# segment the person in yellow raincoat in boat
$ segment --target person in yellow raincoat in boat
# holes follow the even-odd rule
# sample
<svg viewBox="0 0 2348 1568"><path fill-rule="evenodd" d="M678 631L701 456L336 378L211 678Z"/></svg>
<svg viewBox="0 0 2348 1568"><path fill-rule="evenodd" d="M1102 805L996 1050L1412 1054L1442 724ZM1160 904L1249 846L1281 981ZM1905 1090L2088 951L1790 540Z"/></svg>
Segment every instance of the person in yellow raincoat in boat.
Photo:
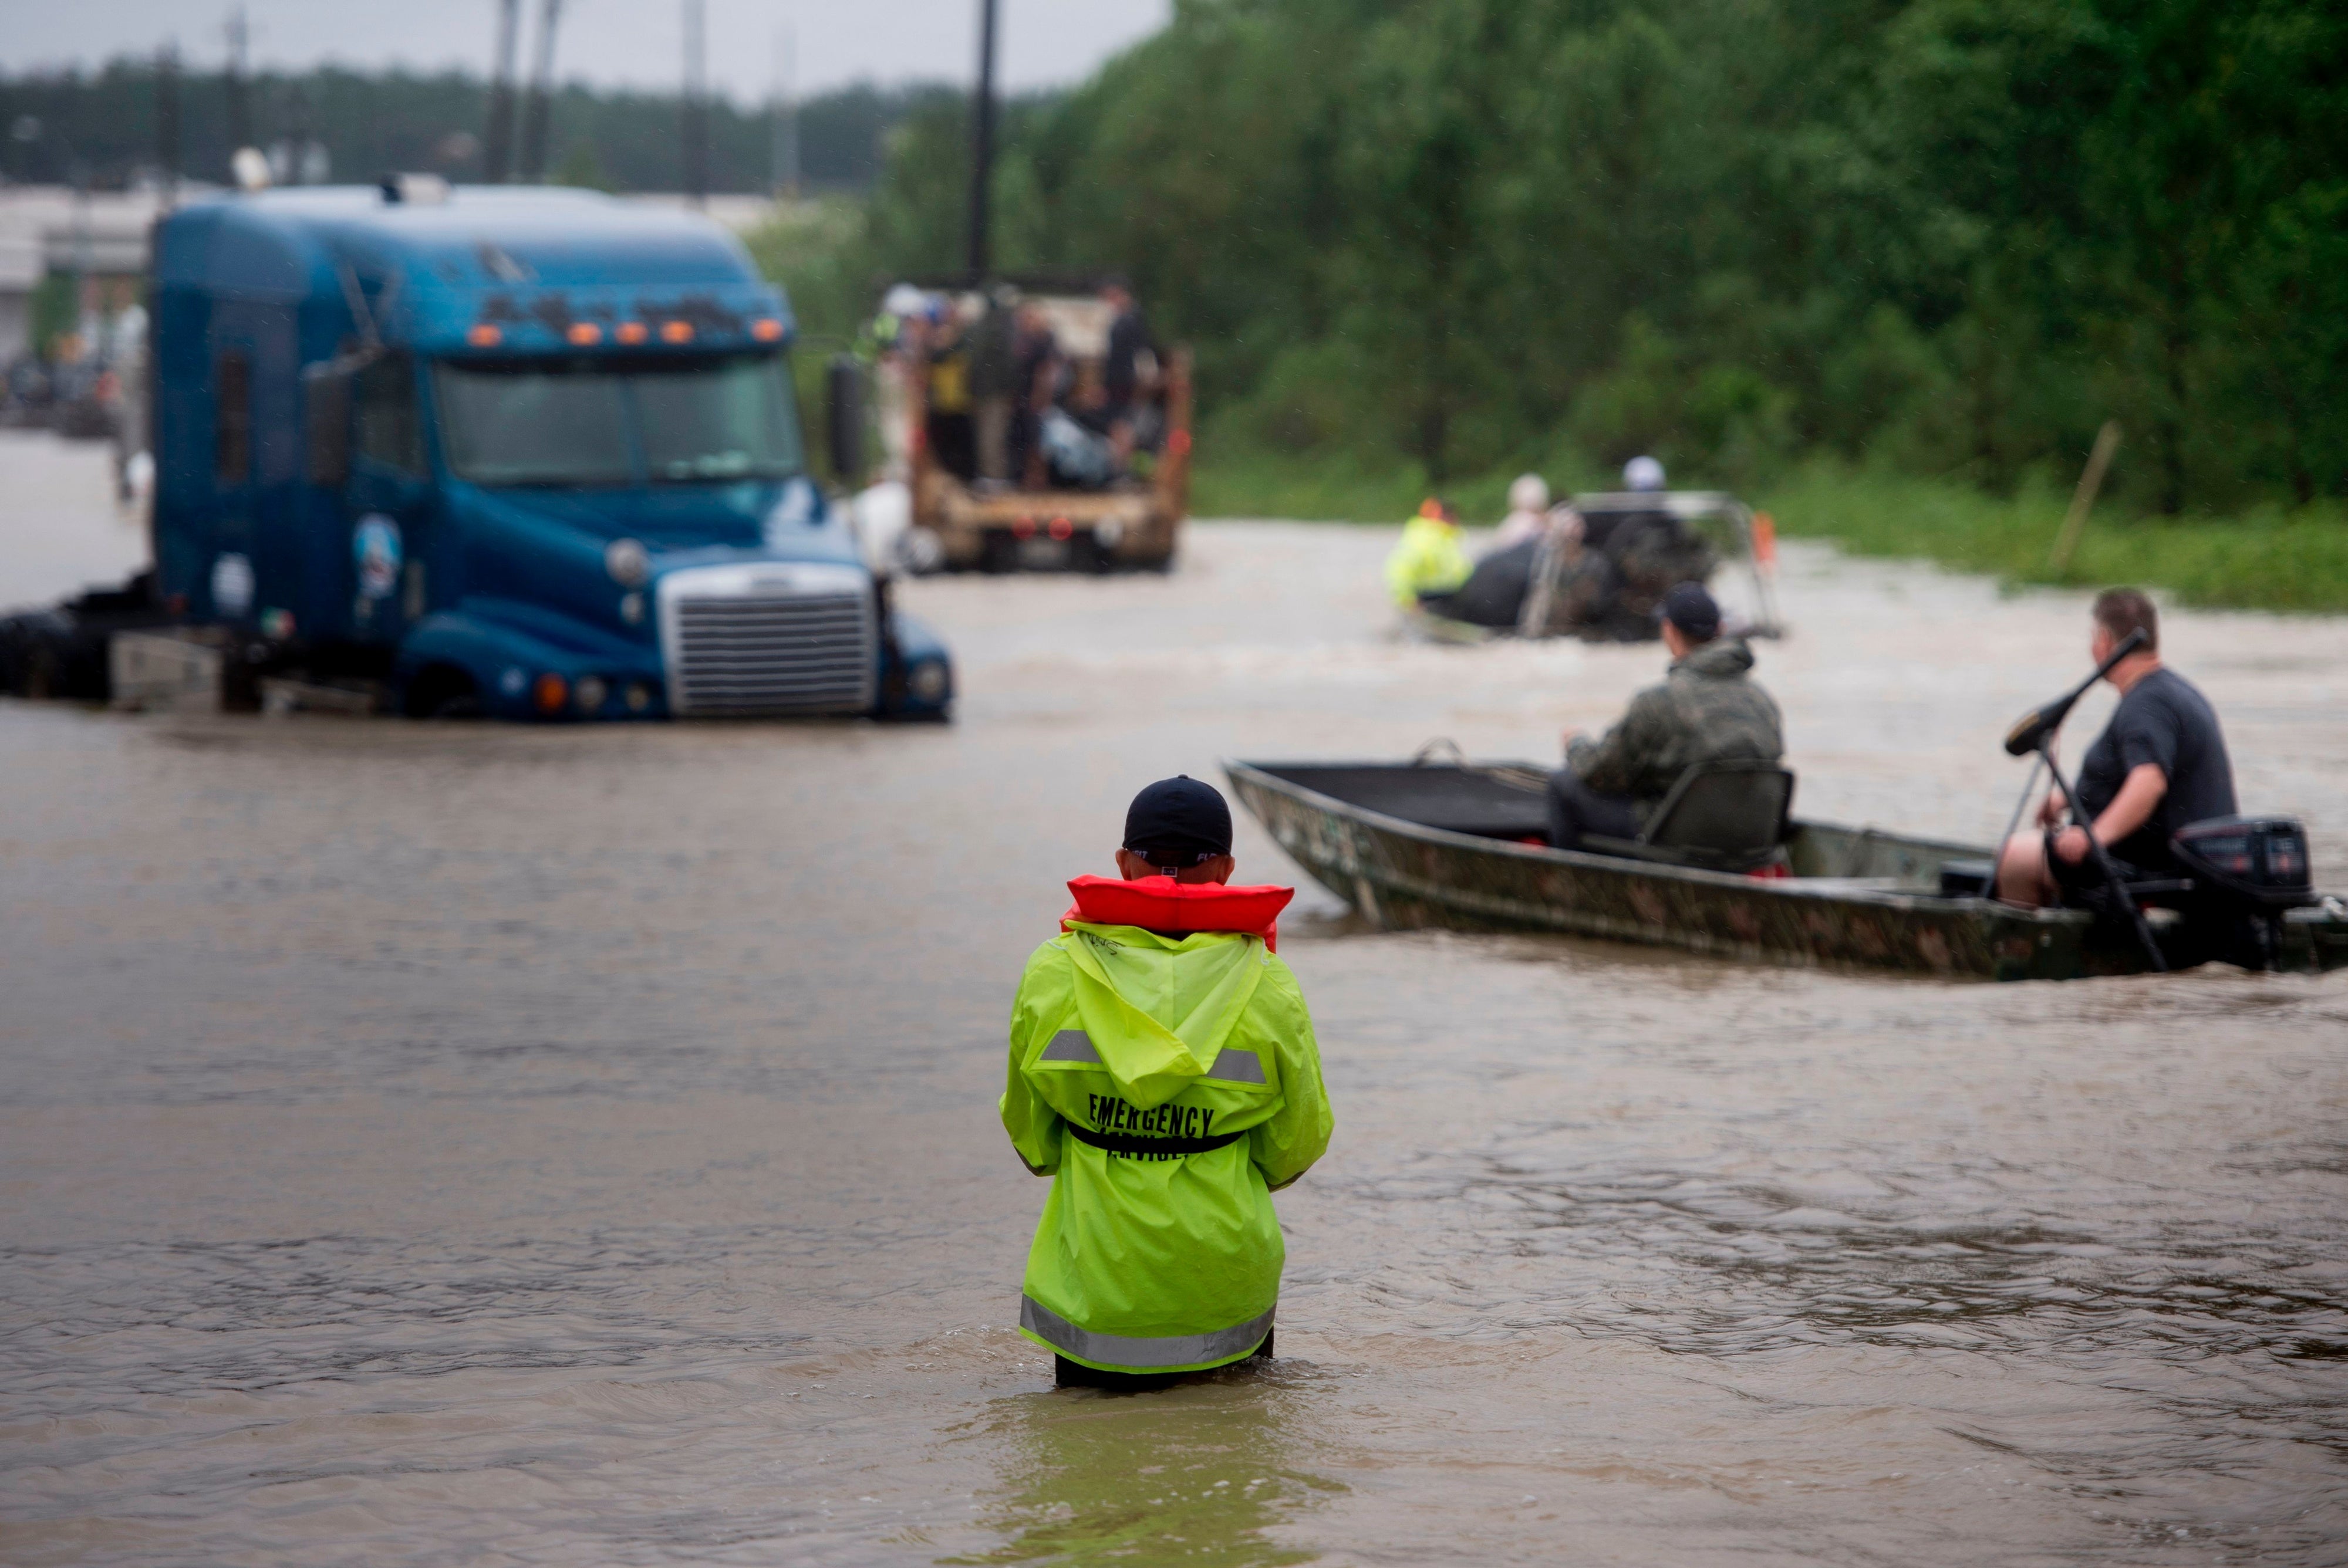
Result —
<svg viewBox="0 0 2348 1568"><path fill-rule="evenodd" d="M1452 508L1440 498L1429 497L1404 527L1402 537L1386 559L1385 572L1390 596L1399 610L1416 611L1424 596L1447 594L1466 582L1473 569L1461 543L1461 533Z"/></svg>

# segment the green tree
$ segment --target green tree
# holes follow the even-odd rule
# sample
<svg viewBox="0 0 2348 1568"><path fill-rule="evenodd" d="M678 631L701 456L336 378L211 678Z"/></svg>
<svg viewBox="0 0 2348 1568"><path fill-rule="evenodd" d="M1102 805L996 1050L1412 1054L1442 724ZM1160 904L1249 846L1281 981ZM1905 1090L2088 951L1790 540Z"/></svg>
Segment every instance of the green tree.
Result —
<svg viewBox="0 0 2348 1568"><path fill-rule="evenodd" d="M1171 22L1068 94L1013 104L994 188L1004 264L1131 272L1161 332L1196 345L1201 397L1219 440L1455 476L1572 448L1603 460L1656 448L1682 473L1744 479L1823 450L2004 489L2075 465L2098 425L2117 416L2132 435L2115 483L2122 500L2175 512L2266 495L2308 499L2348 487L2347 226L2348 27L2339 8L2252 0L1179 0ZM916 106L892 138L857 251L874 274L955 269L963 256L968 127L961 98Z"/></svg>

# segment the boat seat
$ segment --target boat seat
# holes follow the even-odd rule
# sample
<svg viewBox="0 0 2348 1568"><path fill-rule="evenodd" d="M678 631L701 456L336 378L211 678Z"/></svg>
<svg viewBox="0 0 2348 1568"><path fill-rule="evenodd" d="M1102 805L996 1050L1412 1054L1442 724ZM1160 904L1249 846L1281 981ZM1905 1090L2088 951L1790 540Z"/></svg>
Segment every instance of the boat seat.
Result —
<svg viewBox="0 0 2348 1568"><path fill-rule="evenodd" d="M1777 856L1787 835L1795 784L1795 774L1777 762L1736 757L1693 764L1683 773L1634 840L1584 835L1580 846L1589 852L1703 869L1741 873L1760 868Z"/></svg>
<svg viewBox="0 0 2348 1568"><path fill-rule="evenodd" d="M1334 764L1302 765L1266 770L1275 777L1365 810L1440 830L1505 840L1546 839L1549 828L1543 774L1524 764L1459 765L1428 762L1406 766Z"/></svg>
<svg viewBox="0 0 2348 1568"><path fill-rule="evenodd" d="M1985 859L1953 859L1941 862L1939 876L1939 894L1947 897L1990 898L1995 897L1995 861ZM2154 876L2124 883L2130 898L2140 905L2183 897L2196 892L2196 883L2190 877ZM2109 903L2108 889L2090 884L2066 896L2066 902L2075 899L2072 907L2101 911Z"/></svg>

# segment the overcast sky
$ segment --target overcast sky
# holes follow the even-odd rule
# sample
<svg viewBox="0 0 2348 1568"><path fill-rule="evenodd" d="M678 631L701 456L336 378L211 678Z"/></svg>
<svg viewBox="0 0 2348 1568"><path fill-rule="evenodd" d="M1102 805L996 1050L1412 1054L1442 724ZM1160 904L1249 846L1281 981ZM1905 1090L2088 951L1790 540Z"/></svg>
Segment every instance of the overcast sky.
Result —
<svg viewBox="0 0 2348 1568"><path fill-rule="evenodd" d="M763 98L775 78L785 28L796 34L797 80L802 93L858 80L970 79L974 74L978 0L705 0L711 83L744 101ZM497 0L245 0L257 66L300 68L329 60L363 68L399 65L429 69L455 65L485 74L492 55ZM191 68L217 69L224 56L229 0L0 0L0 67L10 71L98 63L124 53L144 54L174 38ZM998 72L1012 90L1080 80L1109 56L1164 25L1171 0L999 0ZM604 84L671 88L682 74L682 0L563 0L556 49L556 76ZM544 1L523 0L525 66Z"/></svg>

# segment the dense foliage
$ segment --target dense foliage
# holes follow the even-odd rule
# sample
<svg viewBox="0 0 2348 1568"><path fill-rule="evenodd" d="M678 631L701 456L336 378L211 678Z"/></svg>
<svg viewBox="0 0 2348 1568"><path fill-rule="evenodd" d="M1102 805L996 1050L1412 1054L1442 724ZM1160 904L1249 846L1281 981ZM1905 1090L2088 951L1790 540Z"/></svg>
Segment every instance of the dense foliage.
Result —
<svg viewBox="0 0 2348 1568"><path fill-rule="evenodd" d="M263 74L242 84L247 137L256 145L321 143L336 179L370 179L388 169L429 170L466 181L480 178L489 92L481 78L459 73L368 75L329 67L296 75ZM0 143L0 171L19 181L69 179L77 159L94 184L112 188L153 173L167 149L156 67L126 59L97 72L0 76L0 130L30 117L43 128L39 137ZM556 89L548 119L548 174L555 179L623 190L675 190L682 188L682 114L677 94L593 90L574 83ZM800 166L804 183L819 190L860 190L870 185L880 169L884 135L917 104L949 95L935 87L891 88L856 86L809 97L799 108ZM236 84L213 72L175 74L178 111L176 167L189 177L215 184L227 180ZM718 191L764 191L773 169L770 124L763 108L745 108L721 98L709 105L710 187Z"/></svg>
<svg viewBox="0 0 2348 1568"><path fill-rule="evenodd" d="M995 192L1005 266L1117 268L1135 274L1161 329L1195 343L1219 440L1263 449L1407 463L1439 478L1568 453L1603 462L1653 449L1684 471L1741 482L1820 454L2009 490L2033 474L2071 473L2106 417L2128 433L2116 483L2135 505L2174 513L2348 490L2348 12L2284 0L1182 0L1169 26L1065 97L1013 106ZM967 128L959 105L940 99L901 128L855 251L860 269L951 268L962 260Z"/></svg>

